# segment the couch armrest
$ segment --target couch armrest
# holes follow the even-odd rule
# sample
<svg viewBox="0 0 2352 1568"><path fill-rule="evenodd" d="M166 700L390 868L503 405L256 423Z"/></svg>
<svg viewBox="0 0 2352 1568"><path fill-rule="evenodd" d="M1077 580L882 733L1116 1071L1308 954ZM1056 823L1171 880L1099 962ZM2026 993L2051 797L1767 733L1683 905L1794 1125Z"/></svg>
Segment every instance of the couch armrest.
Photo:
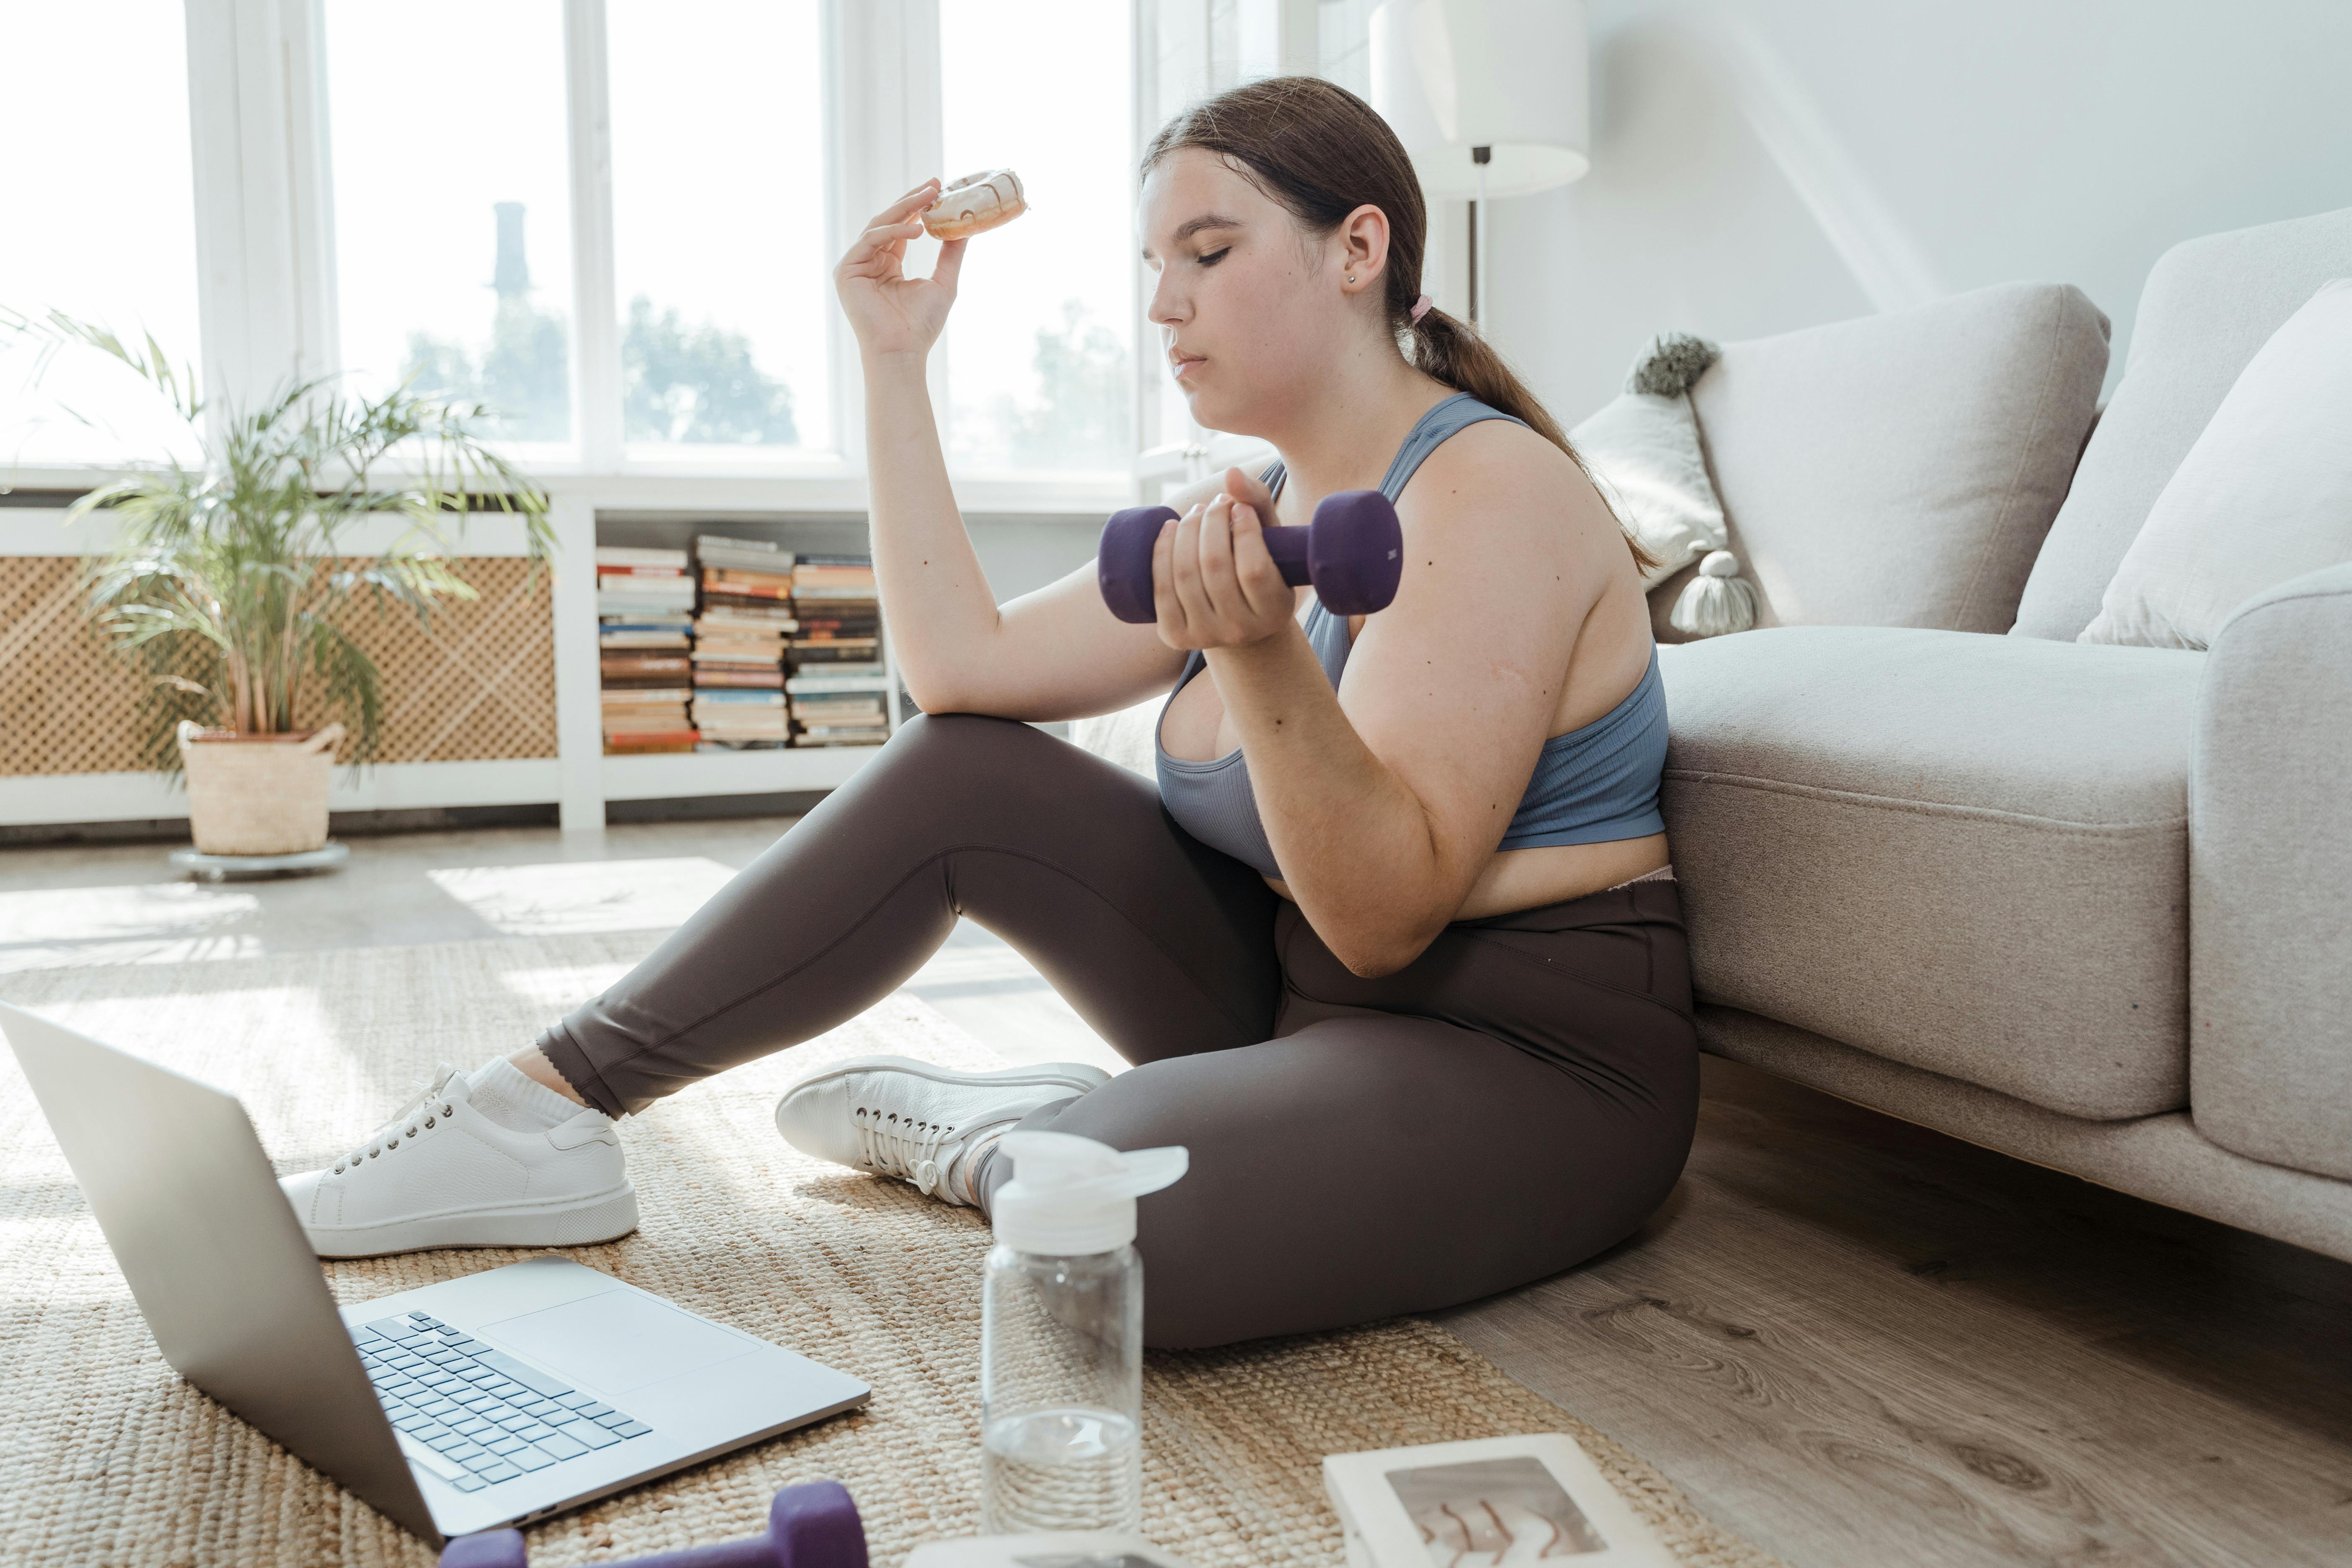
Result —
<svg viewBox="0 0 2352 1568"><path fill-rule="evenodd" d="M2352 1179L2352 563L2312 572L2253 598L2231 616L2212 645L2198 697L2189 787L2190 1072L2193 1120L2207 1139L2252 1159Z"/></svg>

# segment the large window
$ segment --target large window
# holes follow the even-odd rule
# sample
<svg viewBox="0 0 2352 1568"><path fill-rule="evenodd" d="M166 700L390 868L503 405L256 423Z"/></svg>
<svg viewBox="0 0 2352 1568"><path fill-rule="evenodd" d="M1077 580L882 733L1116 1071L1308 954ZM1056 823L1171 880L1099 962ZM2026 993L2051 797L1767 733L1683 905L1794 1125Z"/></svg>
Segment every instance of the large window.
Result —
<svg viewBox="0 0 2352 1568"><path fill-rule="evenodd" d="M248 405L299 375L327 375L362 396L403 385L481 403L520 461L552 484L604 496L742 495L823 510L856 507L864 486L855 346L833 294L830 270L857 224L925 176L1010 166L1027 183L1033 211L973 245L959 308L933 367L949 461L971 505L985 510L1090 508L1134 492L1138 423L1165 424L1155 393L1139 393L1133 170L1137 116L1136 0L140 0L0 6L0 53L57 68L18 71L0 100L0 148L14 149L0 252L0 306L27 318L57 307L134 335L150 330L181 363L211 334L213 389ZM0 476L39 485L72 483L71 467L162 452L171 427L137 379L88 353L59 357L40 387L21 385L32 359L0 333Z"/></svg>
<svg viewBox="0 0 2352 1568"><path fill-rule="evenodd" d="M632 457L689 460L709 446L824 450L834 444L827 387L830 271L825 218L827 189L820 16L816 0L607 0L616 303L620 317L625 436Z"/></svg>
<svg viewBox="0 0 2352 1568"><path fill-rule="evenodd" d="M1135 233L1129 7L1106 0L1025 0L1014 26L1002 0L940 0L945 177L1005 165L1022 175L1032 210L1011 226L978 237L970 247L948 335L948 446L951 461L967 471L1127 470L1134 454ZM1016 83L1051 84L1049 90L1007 89Z"/></svg>
<svg viewBox="0 0 2352 1568"><path fill-rule="evenodd" d="M0 7L0 59L13 62L0 100L0 155L6 159L5 215L0 216L0 309L29 318L60 310L137 344L151 332L175 366L198 361L199 341L186 55L180 0L115 0L105 5L13 4ZM36 385L31 379L42 357L35 343L0 337L0 467L100 463L188 452L187 433L147 384L120 365L87 351L57 354Z"/></svg>
<svg viewBox="0 0 2352 1568"><path fill-rule="evenodd" d="M562 0L325 0L341 355L350 390L375 394L409 380L421 389L478 398L495 411L498 430L517 442L564 442L572 435L570 360L572 286Z"/></svg>

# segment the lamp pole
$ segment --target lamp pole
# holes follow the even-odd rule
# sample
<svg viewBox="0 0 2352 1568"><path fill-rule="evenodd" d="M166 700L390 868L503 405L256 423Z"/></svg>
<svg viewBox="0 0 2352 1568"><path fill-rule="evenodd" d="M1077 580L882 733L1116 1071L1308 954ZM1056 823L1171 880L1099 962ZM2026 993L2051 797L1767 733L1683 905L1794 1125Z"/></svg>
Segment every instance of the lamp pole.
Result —
<svg viewBox="0 0 2352 1568"><path fill-rule="evenodd" d="M1468 246L1468 307L1470 322L1475 328L1481 324L1483 303L1483 265L1487 249L1484 229L1486 215L1486 174L1493 156L1491 145L1478 145L1471 150L1475 169L1476 191L1470 204Z"/></svg>
<svg viewBox="0 0 2352 1568"><path fill-rule="evenodd" d="M1586 0L1384 0L1370 16L1370 101L1398 135L1429 198L1467 202L1467 321L1481 330L1491 309L1489 201L1563 186L1583 176L1591 164Z"/></svg>

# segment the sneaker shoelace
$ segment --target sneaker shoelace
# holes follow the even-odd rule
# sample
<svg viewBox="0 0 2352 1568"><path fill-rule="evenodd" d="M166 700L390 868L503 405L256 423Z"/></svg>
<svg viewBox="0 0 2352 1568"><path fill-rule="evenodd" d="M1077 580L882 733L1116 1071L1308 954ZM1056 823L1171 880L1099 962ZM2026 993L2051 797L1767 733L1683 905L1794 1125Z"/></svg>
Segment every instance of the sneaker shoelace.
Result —
<svg viewBox="0 0 2352 1568"><path fill-rule="evenodd" d="M927 1196L935 1194L946 1174L939 1160L943 1145L956 1134L956 1128L904 1117L859 1106L853 1111L861 1158L869 1170L909 1180Z"/></svg>
<svg viewBox="0 0 2352 1568"><path fill-rule="evenodd" d="M395 1151L404 1143L435 1128L444 1120L456 1114L455 1098L445 1093L451 1080L460 1076L456 1068L445 1063L426 1088L373 1132L361 1147L334 1165L331 1173L341 1174L383 1154Z"/></svg>

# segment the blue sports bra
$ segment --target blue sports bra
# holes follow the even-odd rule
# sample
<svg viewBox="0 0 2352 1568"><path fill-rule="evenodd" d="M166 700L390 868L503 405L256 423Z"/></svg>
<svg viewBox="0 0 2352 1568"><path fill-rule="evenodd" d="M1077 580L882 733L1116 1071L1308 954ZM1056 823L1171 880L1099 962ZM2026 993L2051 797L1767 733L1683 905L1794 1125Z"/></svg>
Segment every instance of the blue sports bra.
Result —
<svg viewBox="0 0 2352 1568"><path fill-rule="evenodd" d="M1602 718L1545 742L1500 848L1508 849L1637 838L1664 831L1658 790L1666 752L1667 715L1655 648L1646 670L1632 692ZM1261 821L1241 749L1207 763L1174 759L1159 744L1159 721L1154 722L1154 750L1159 787L1167 811L1192 836L1276 879L1281 875ZM1392 502L1430 452L1460 429L1480 421L1512 417L1463 392L1439 402L1416 422L1379 487ZM1328 614L1318 602L1310 605L1303 629L1336 691L1352 644L1347 618ZM1203 654L1190 654L1170 700L1206 667ZM1264 477L1278 495L1285 473L1277 461Z"/></svg>

